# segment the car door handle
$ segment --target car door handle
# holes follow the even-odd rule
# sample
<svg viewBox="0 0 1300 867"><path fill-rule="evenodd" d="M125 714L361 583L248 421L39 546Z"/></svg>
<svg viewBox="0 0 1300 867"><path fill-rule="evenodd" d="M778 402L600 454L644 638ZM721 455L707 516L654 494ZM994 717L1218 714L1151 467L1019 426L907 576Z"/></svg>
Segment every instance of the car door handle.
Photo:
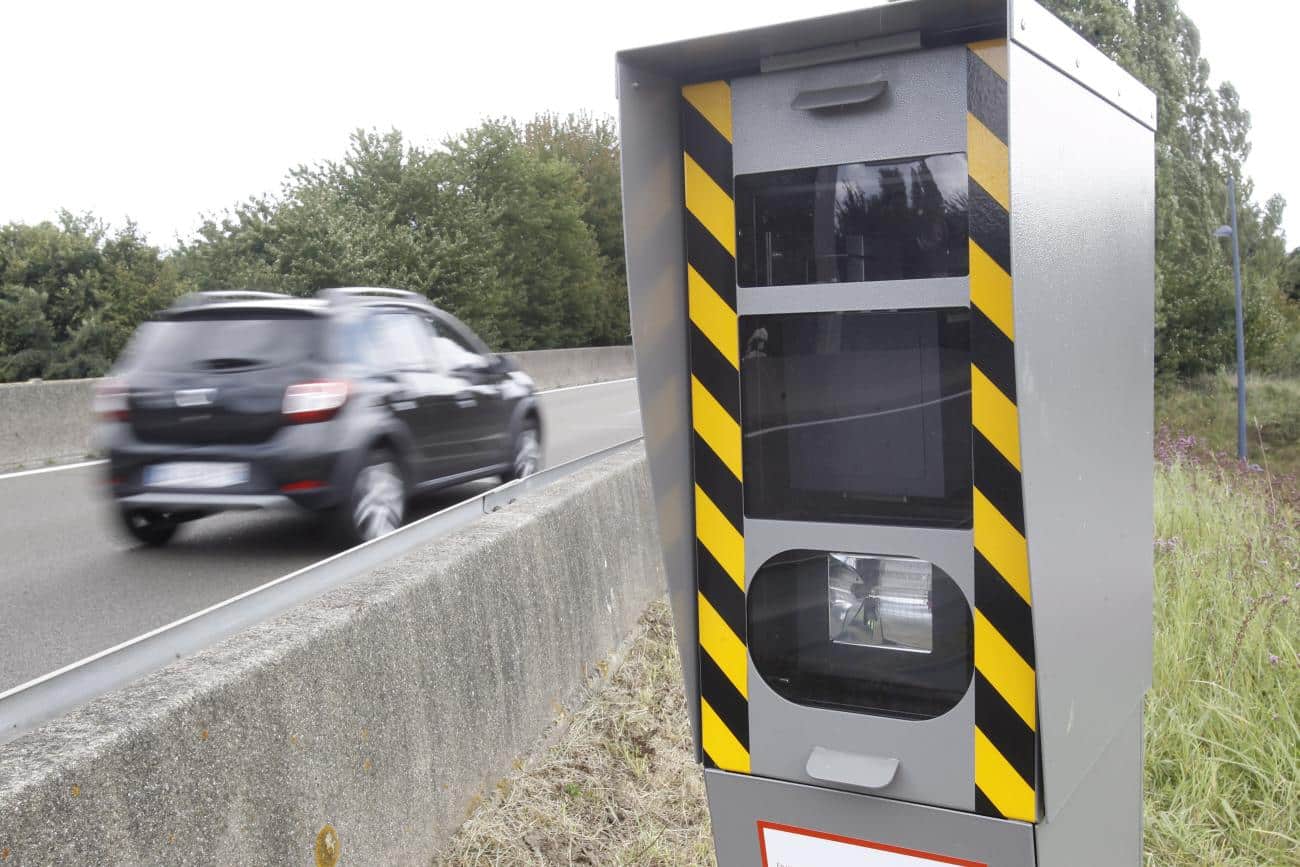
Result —
<svg viewBox="0 0 1300 867"><path fill-rule="evenodd" d="M392 409L399 412L408 411L416 408L417 402L412 394L404 390L390 392L386 397L387 402Z"/></svg>
<svg viewBox="0 0 1300 867"><path fill-rule="evenodd" d="M467 408L476 406L478 402L477 397L471 392L466 391L457 394L455 398L455 402L458 407Z"/></svg>

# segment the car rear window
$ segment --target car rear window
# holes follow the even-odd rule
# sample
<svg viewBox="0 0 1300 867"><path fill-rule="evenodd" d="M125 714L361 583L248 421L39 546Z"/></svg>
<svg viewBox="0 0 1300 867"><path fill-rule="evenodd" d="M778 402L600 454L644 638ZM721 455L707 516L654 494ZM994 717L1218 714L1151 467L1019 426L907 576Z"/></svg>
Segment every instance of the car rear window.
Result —
<svg viewBox="0 0 1300 867"><path fill-rule="evenodd" d="M168 370L231 370L283 365L316 357L323 325L318 317L287 312L213 311L147 322L141 326L127 351L131 365Z"/></svg>

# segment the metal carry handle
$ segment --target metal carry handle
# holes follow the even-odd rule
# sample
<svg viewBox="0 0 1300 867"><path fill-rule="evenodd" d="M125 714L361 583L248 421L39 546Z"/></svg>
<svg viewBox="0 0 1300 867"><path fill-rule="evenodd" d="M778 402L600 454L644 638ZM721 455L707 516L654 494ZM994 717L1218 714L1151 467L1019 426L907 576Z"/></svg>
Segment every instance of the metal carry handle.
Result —
<svg viewBox="0 0 1300 867"><path fill-rule="evenodd" d="M797 94L791 105L792 109L803 111L814 111L855 106L864 106L878 99L887 91L888 81L881 78L865 83L802 91Z"/></svg>
<svg viewBox="0 0 1300 867"><path fill-rule="evenodd" d="M865 789L882 789L892 782L897 772L900 762L897 758L864 755L833 750L818 746L813 749L807 761L805 769L809 777L817 780Z"/></svg>

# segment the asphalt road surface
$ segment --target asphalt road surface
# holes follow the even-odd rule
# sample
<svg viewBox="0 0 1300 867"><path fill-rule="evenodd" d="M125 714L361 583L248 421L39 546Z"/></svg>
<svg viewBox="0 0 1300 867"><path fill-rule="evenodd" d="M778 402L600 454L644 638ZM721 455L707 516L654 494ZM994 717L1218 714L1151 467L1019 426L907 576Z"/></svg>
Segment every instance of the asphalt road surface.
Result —
<svg viewBox="0 0 1300 867"><path fill-rule="evenodd" d="M0 478L0 692L132 638L336 553L338 549L310 516L296 512L220 513L184 526L167 548L139 548L119 532L102 486L103 466L91 466ZM547 465L556 465L639 435L642 429L634 380L550 391L541 395ZM494 483L484 480L418 499L411 507L412 520L492 488Z"/></svg>

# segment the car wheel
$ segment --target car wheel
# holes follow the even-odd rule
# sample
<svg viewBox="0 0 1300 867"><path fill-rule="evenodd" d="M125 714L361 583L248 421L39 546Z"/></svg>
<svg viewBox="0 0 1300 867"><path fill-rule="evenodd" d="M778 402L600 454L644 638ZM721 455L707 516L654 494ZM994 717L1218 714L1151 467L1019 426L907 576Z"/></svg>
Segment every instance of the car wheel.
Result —
<svg viewBox="0 0 1300 867"><path fill-rule="evenodd" d="M123 524L128 533L139 542L152 547L160 547L166 545L176 533L179 523L173 516L148 510L135 509L122 511L121 516Z"/></svg>
<svg viewBox="0 0 1300 867"><path fill-rule="evenodd" d="M390 451L380 449L371 452L362 468L355 477L349 499L341 511L342 530L351 543L355 544L378 538L400 528L405 517L406 485L400 465Z"/></svg>
<svg viewBox="0 0 1300 867"><path fill-rule="evenodd" d="M542 456L542 445L539 426L536 421L530 418L525 420L522 428L516 438L513 453L511 468L502 476L506 482L525 478L534 474L541 468Z"/></svg>

